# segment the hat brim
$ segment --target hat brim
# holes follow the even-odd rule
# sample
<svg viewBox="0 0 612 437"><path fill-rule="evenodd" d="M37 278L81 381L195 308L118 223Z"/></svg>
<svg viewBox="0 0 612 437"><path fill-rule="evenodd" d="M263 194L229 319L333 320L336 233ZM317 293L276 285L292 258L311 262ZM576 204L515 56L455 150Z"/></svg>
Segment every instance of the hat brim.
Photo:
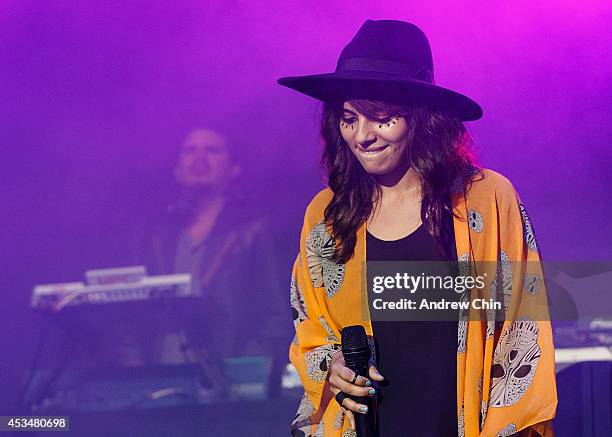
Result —
<svg viewBox="0 0 612 437"><path fill-rule="evenodd" d="M383 100L406 103L418 103L427 105L449 113L462 121L473 121L481 118L483 114L482 109L478 103L463 94L423 81L404 78L389 74L375 72L353 71L340 72L300 76L284 77L279 79L277 83L322 101L330 101L360 99Z"/></svg>

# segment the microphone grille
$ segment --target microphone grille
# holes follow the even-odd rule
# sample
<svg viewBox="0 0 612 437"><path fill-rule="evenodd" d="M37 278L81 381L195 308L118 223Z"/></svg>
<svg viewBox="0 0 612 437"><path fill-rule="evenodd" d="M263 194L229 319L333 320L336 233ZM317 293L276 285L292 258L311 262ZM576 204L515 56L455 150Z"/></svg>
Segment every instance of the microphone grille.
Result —
<svg viewBox="0 0 612 437"><path fill-rule="evenodd" d="M356 325L352 326L349 326L342 329L341 337L342 347L343 350L369 348L367 339L364 327L360 325Z"/></svg>

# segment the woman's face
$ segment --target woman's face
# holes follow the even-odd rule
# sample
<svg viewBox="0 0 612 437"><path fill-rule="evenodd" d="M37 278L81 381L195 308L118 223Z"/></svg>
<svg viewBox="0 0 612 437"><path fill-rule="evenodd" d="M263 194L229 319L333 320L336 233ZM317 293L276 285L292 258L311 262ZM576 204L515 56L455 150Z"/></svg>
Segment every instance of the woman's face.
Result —
<svg viewBox="0 0 612 437"><path fill-rule="evenodd" d="M384 175L392 172L405 165L408 161L409 126L404 117L381 113L378 119L370 119L358 112L350 102L343 102L343 113L340 119L340 131L345 142L367 172L373 175Z"/></svg>

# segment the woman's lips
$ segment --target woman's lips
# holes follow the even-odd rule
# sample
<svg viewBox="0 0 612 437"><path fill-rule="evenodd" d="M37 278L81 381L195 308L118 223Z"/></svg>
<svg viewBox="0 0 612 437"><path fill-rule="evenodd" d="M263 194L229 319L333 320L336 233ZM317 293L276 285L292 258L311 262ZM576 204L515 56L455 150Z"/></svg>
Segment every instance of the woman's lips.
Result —
<svg viewBox="0 0 612 437"><path fill-rule="evenodd" d="M369 147L368 149L364 149L360 147L357 147L358 151L363 155L368 156L373 156L381 153L390 147L388 146L390 145L383 145L385 146L377 147Z"/></svg>

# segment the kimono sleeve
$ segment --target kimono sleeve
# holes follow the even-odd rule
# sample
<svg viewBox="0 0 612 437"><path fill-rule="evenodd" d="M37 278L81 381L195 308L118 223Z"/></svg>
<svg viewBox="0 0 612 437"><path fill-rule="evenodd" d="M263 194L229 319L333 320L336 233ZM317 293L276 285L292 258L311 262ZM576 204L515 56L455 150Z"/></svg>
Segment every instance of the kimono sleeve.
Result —
<svg viewBox="0 0 612 437"><path fill-rule="evenodd" d="M505 318L494 327L495 332L490 373L484 377L489 380L483 386L491 388L484 395L482 436L507 436L518 432L522 435L552 435L551 421L555 414L557 403L553 339L539 249L536 242L534 229L526 210L518 194L507 179L505 184L498 186L495 193L498 222L498 273L491 291L497 294L496 300L503 302Z"/></svg>
<svg viewBox="0 0 612 437"><path fill-rule="evenodd" d="M304 389L304 393L298 408L296 416L291 425L292 436L308 436L313 435L332 396L327 379L331 357L341 347L333 341L335 340L320 322L307 266L303 264L301 255L297 256L292 271L290 290L290 296L295 334L289 349L289 358L298 373Z"/></svg>

